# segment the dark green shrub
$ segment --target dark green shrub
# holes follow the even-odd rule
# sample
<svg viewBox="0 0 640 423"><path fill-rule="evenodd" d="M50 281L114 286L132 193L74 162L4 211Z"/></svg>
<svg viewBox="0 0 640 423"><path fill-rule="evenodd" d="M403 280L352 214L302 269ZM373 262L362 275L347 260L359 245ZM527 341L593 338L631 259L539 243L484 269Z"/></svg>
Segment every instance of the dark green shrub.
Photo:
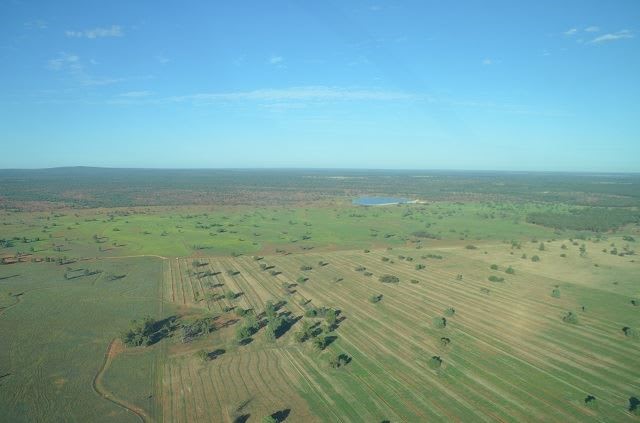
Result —
<svg viewBox="0 0 640 423"><path fill-rule="evenodd" d="M562 319L565 323L576 324L578 323L578 316L574 313L571 311L569 311L563 315Z"/></svg>
<svg viewBox="0 0 640 423"><path fill-rule="evenodd" d="M441 367L442 365L442 359L438 356L432 356L428 363L428 365L431 369L435 370Z"/></svg>
<svg viewBox="0 0 640 423"><path fill-rule="evenodd" d="M584 404L589 407L592 408L596 406L597 404L596 397L592 395L587 395L584 400Z"/></svg>
<svg viewBox="0 0 640 423"><path fill-rule="evenodd" d="M379 281L383 283L397 283L400 281L398 277L391 275L382 275L381 277L380 275Z"/></svg>
<svg viewBox="0 0 640 423"><path fill-rule="evenodd" d="M339 368L347 364L351 361L351 357L350 357L346 354L342 353L340 354L336 354L329 358L329 366L332 368Z"/></svg>
<svg viewBox="0 0 640 423"><path fill-rule="evenodd" d="M369 300L373 303L377 303L381 301L383 297L383 295L382 294L378 294L376 295L372 295Z"/></svg>
<svg viewBox="0 0 640 423"><path fill-rule="evenodd" d="M445 317L434 317L433 320L433 326L438 329L442 329L446 327L447 323L447 321Z"/></svg>

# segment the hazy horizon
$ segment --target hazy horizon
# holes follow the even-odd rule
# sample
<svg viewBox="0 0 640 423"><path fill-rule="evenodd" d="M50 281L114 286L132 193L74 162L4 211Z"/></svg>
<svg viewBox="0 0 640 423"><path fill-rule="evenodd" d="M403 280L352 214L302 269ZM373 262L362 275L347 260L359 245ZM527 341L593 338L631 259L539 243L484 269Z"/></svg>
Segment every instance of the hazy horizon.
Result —
<svg viewBox="0 0 640 423"><path fill-rule="evenodd" d="M393 168L351 167L133 167L99 166L71 165L69 166L8 168L0 168L0 171L42 171L74 169L119 170L138 170L161 171L216 171L326 171L365 172L369 171L374 172L407 172L438 173L472 173L476 172L483 173L502 173L525 174L564 174L587 175L631 175L640 174L640 171L615 171L557 170L495 169L476 169L472 168L468 169L444 168Z"/></svg>

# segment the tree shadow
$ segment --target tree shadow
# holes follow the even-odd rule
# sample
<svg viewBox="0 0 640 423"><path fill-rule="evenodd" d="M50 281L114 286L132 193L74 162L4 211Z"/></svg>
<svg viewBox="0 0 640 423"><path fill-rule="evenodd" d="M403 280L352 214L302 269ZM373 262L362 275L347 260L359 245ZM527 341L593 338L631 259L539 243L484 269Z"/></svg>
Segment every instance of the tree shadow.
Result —
<svg viewBox="0 0 640 423"><path fill-rule="evenodd" d="M169 337L178 327L177 317L174 315L157 321L152 324L151 328L151 332L148 345L152 345L167 337Z"/></svg>
<svg viewBox="0 0 640 423"><path fill-rule="evenodd" d="M293 325L299 321L302 317L303 316L297 316L293 318L287 318L283 321L285 322L276 330L275 335L276 340L288 332ZM281 316L283 315L287 317L289 317L291 313L287 312L288 313L282 313Z"/></svg>
<svg viewBox="0 0 640 423"><path fill-rule="evenodd" d="M253 339L252 337L248 337L239 341L238 343L240 346L244 346L249 345L252 341L253 343Z"/></svg>
<svg viewBox="0 0 640 423"><path fill-rule="evenodd" d="M226 350L222 349L217 349L213 351L207 353L207 356L208 360L213 360L226 353Z"/></svg>
<svg viewBox="0 0 640 423"><path fill-rule="evenodd" d="M325 348L331 345L338 337L334 335L330 335L325 337Z"/></svg>
<svg viewBox="0 0 640 423"><path fill-rule="evenodd" d="M633 412L631 413L640 411L640 399L639 399L636 397L633 396L629 398L629 404L628 411Z"/></svg>
<svg viewBox="0 0 640 423"><path fill-rule="evenodd" d="M250 414L244 414L234 418L233 423L245 423L249 420L250 416Z"/></svg>
<svg viewBox="0 0 640 423"><path fill-rule="evenodd" d="M278 423L284 422L287 418L289 415L291 411L291 409L283 409L285 410L280 410L272 414L271 413L271 417L275 419Z"/></svg>
<svg viewBox="0 0 640 423"><path fill-rule="evenodd" d="M12 275L0 277L0 280L6 280L12 278L21 276L19 274L15 274L13 275Z"/></svg>
<svg viewBox="0 0 640 423"><path fill-rule="evenodd" d="M122 275L110 275L107 277L109 281L114 281L122 279L126 277L128 275L124 274L120 274Z"/></svg>

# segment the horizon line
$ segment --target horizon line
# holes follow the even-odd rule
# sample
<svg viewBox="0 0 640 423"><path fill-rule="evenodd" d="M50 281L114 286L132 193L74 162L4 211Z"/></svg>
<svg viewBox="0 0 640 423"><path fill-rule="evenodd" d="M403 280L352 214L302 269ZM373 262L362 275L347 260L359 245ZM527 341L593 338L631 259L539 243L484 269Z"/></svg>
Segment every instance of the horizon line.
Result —
<svg viewBox="0 0 640 423"><path fill-rule="evenodd" d="M101 166L73 165L71 166L37 167L29 168L0 168L0 172L5 171L45 171L54 170L77 169L113 170L182 171L210 170L235 171L398 171L409 172L413 171L418 172L451 172L514 173L569 174L592 174L605 175L609 174L630 175L639 175L640 171L605 171L583 170L533 170L493 169L474 169L452 168L379 168L373 167L369 168L359 167L290 167L284 166L280 167L276 166L272 167L133 167Z"/></svg>

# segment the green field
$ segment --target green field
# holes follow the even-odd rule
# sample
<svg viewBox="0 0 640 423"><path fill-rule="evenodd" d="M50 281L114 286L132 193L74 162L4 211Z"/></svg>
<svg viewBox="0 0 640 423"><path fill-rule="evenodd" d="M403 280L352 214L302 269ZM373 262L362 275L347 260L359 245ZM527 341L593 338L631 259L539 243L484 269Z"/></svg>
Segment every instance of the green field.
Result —
<svg viewBox="0 0 640 423"><path fill-rule="evenodd" d="M583 421L605 422L638 420L635 401L640 395L640 270L635 251L640 234L636 206L606 209L560 202L525 201L479 193L476 199L464 201L415 196L423 203L380 207L354 207L349 197L337 196L279 206L260 202L244 205L135 205L107 208L76 207L6 208L1 213L0 308L0 421L45 421L254 422L272 414L278 422L375 421ZM124 331L147 316L155 321L148 345L125 345Z"/></svg>
<svg viewBox="0 0 640 423"><path fill-rule="evenodd" d="M442 240L455 241L527 239L537 237L543 239L557 237L560 232L526 222L526 214L547 210L545 206L530 204L457 203L441 202L434 204L366 208L352 206L344 201L297 208L261 207L253 209L238 207L191 207L82 210L42 213L6 212L2 214L4 237L16 239L11 251L52 255L104 257L130 255L156 255L171 256L248 254L273 252L278 248L291 252L305 251L312 248L337 249L367 248L376 245L404 245L412 240ZM428 237L415 237L415 232L424 232Z"/></svg>

